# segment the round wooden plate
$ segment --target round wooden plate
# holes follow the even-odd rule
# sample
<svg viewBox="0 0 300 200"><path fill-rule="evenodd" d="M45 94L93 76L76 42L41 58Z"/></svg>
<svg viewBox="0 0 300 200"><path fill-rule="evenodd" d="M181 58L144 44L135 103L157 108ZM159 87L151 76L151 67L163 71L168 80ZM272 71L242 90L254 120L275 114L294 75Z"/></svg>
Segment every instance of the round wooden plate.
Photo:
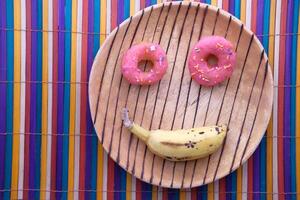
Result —
<svg viewBox="0 0 300 200"><path fill-rule="evenodd" d="M144 9L125 21L111 33L96 56L90 77L89 88L90 107L93 121L99 140L111 158L127 171L143 181L159 186L175 188L188 188L203 185L225 176L236 169L247 160L257 147L264 134L270 118L273 98L273 84L272 75L264 49L255 35L250 31L237 19L221 9L211 6L194 2L168 2ZM172 162L152 154L143 143L122 126L120 111L124 106L129 109L131 118L137 123L148 129L177 129L219 124L228 124L229 130L223 146L210 156L202 159L184 162ZM229 80L213 87L202 87L192 80L187 65L187 57L192 46L201 38L209 35L220 35L233 43L237 53L237 63L233 74ZM149 86L131 86L121 75L121 60L124 53L131 46L143 41L157 43L166 51L169 65L167 72L159 83Z"/></svg>

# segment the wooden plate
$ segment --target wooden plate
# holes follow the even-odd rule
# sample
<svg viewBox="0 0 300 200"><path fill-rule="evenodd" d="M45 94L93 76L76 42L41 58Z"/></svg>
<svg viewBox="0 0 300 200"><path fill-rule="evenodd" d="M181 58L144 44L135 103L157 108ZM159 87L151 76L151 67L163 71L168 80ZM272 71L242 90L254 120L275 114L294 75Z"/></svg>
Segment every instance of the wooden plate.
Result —
<svg viewBox="0 0 300 200"><path fill-rule="evenodd" d="M156 185L174 188L188 188L203 185L225 176L239 167L254 152L263 136L269 121L272 107L273 95L273 84L272 75L264 49L255 35L250 31L237 19L221 9L211 6L194 2L170 2L146 8L124 22L111 33L98 53L95 59L90 77L89 88L90 107L93 121L98 137L104 148L114 161L127 171L143 181ZM147 149L144 143L140 141L122 126L120 111L123 107L127 107L133 120L147 129L173 129L197 127L205 125L228 124L230 129L223 145L218 151L206 158L184 162L171 162L154 155ZM213 87L200 87L196 82L191 80L186 61L191 47L201 38L209 35L216 35L223 36L232 42L236 49L237 55L237 63L236 68L230 80ZM157 43L167 52L169 65L167 73L158 84L143 87L130 85L122 76L120 68L123 53L132 45L140 43L142 41Z"/></svg>

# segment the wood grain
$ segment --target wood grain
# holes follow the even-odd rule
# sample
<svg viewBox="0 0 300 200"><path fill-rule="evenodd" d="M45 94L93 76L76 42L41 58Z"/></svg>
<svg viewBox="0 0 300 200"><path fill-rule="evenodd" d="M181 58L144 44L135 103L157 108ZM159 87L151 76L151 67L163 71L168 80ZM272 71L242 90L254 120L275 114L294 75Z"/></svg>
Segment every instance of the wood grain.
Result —
<svg viewBox="0 0 300 200"><path fill-rule="evenodd" d="M110 34L96 56L90 76L89 89L89 96L91 113L96 131L100 141L107 152L120 166L138 178L149 183L165 187L180 188L194 187L208 183L225 176L234 170L247 160L257 147L266 129L270 116L273 99L273 80L267 57L262 46L254 34L243 26L240 21L226 12L215 7L194 2L168 2L147 8L125 21ZM137 123L148 129L175 129L197 127L205 125L229 124L229 132L222 147L213 154L205 158L192 161L180 162L172 162L155 155L147 149L146 145L121 125L120 110L126 106L130 112L130 116ZM233 44L237 53L236 69L230 79L214 87L202 87L192 80L187 65L187 58L192 47L200 38L212 35L223 36ZM167 72L159 83L149 86L132 86L122 76L120 68L123 54L131 46L141 42L149 42L158 43L166 51L169 65ZM142 68L150 68L150 63L146 62L141 65Z"/></svg>

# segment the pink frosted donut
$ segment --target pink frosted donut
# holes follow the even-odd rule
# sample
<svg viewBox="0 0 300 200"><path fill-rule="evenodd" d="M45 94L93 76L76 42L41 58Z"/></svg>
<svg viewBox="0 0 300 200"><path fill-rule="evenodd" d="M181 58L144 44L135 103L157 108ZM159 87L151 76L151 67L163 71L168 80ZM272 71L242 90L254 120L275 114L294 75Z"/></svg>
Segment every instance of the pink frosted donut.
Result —
<svg viewBox="0 0 300 200"><path fill-rule="evenodd" d="M137 84L144 85L149 85L158 82L163 76L166 72L168 64L167 62L166 55L165 51L157 44L147 43L143 43L133 46L124 54L122 62L122 73L127 80L132 84L139 85ZM151 70L147 72L145 72L138 68L138 63L143 60L147 60L152 62L153 66Z"/></svg>
<svg viewBox="0 0 300 200"><path fill-rule="evenodd" d="M200 40L193 48L190 54L188 64L189 68L192 78L196 81L201 85L208 86L212 86L217 84L223 81L228 78L232 75L235 64L236 58L236 54L231 43L223 37L217 36L209 36L211 37L206 37ZM217 61L215 64L207 64L210 57L215 57Z"/></svg>

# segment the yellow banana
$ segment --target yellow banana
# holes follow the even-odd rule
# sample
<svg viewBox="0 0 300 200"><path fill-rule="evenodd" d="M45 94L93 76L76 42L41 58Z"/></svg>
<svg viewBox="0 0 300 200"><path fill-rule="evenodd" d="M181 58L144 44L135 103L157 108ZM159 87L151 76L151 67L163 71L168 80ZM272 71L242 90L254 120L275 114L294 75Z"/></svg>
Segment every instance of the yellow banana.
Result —
<svg viewBox="0 0 300 200"><path fill-rule="evenodd" d="M221 145L226 135L227 129L227 125L217 126L211 126L196 128L175 130L171 131L163 130L155 130L151 131L147 130L131 121L130 120L128 114L128 110L124 107L122 114L123 125L127 128L140 139L145 142L148 147L153 153L162 157L169 160L176 161L180 161L191 160L200 158L205 157L211 154L217 150Z"/></svg>

